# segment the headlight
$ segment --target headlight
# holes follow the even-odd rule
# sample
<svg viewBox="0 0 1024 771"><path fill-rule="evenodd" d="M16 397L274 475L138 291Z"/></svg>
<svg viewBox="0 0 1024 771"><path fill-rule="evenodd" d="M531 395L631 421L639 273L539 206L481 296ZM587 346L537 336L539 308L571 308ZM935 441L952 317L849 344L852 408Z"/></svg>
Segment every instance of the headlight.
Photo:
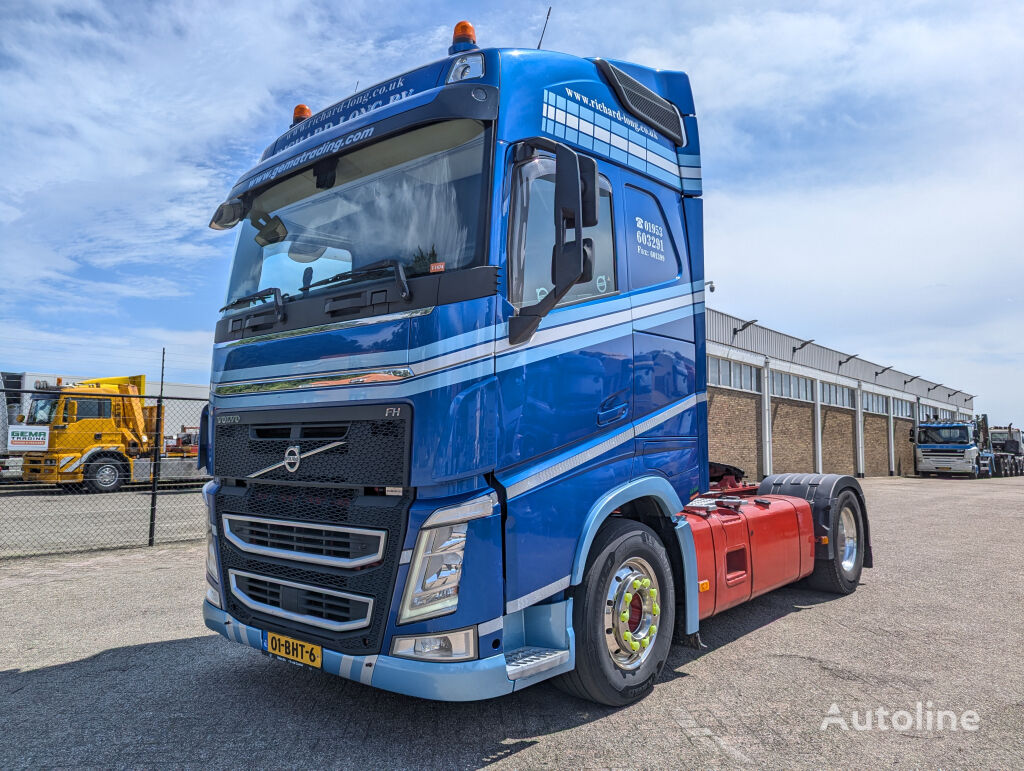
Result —
<svg viewBox="0 0 1024 771"><path fill-rule="evenodd" d="M468 524L434 528L420 533L406 586L399 623L405 623L421 618L438 616L454 611L458 604L458 594Z"/></svg>
<svg viewBox="0 0 1024 771"><path fill-rule="evenodd" d="M391 652L393 656L430 661L463 661L477 658L477 641L475 628L471 628L439 634L403 637L394 638Z"/></svg>
<svg viewBox="0 0 1024 771"><path fill-rule="evenodd" d="M493 493L462 504L437 510L425 522L418 537L406 582L406 586L399 615L399 624L447 614L456 611L458 604L458 595L469 520L490 515L496 502L496 498Z"/></svg>
<svg viewBox="0 0 1024 771"><path fill-rule="evenodd" d="M449 84L482 77L484 74L484 58L482 53L473 53L458 57L453 63L446 81Z"/></svg>

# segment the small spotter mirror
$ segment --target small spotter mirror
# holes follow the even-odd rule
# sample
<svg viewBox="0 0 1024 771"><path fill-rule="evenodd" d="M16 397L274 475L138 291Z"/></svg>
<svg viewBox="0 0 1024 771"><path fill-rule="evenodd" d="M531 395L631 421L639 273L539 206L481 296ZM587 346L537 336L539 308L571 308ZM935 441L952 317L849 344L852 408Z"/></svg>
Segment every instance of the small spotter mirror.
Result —
<svg viewBox="0 0 1024 771"><path fill-rule="evenodd" d="M236 198L225 202L220 205L215 212L209 224L210 228L216 230L228 230L232 228L241 221L244 214L245 207L241 199Z"/></svg>

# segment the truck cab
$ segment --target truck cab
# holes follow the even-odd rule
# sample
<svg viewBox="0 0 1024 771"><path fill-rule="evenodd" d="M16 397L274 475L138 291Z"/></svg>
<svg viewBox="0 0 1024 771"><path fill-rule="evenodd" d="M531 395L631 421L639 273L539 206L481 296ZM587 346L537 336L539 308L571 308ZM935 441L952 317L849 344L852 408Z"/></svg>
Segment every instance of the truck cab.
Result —
<svg viewBox="0 0 1024 771"><path fill-rule="evenodd" d="M973 422L936 422L922 423L911 431L911 440L915 445L915 454L918 474L928 476L935 474L964 475L974 478L992 475L991 467L993 455L981 438L977 424Z"/></svg>
<svg viewBox="0 0 1024 771"><path fill-rule="evenodd" d="M160 456L168 479L200 479L194 460L196 453L189 452L184 439L167 449L159 439L163 432L163 406L159 403L147 403L144 375L80 380L66 385L58 378L56 388L31 394L26 413L19 415L10 435L22 452L22 481L66 486L87 492L108 493L119 491L126 483L151 481L156 455Z"/></svg>
<svg viewBox="0 0 1024 771"><path fill-rule="evenodd" d="M699 140L690 83L685 73L535 50L480 48L462 22L447 57L374 86L314 114L300 104L293 124L236 183L210 224L214 229L240 227L226 301L216 328L209 411L201 428L200 460L215 478L204 488L210 516L205 617L208 627L264 652L387 689L437 699L488 698L552 677L608 665L613 686L576 683L577 692L604 703L628 703L649 690L674 631L695 636L699 621L697 549L684 504L710 488L706 426L703 237ZM607 584L588 588L595 559L615 535L636 546ZM832 560L836 548L799 529L791 510L787 535ZM596 639L589 619L615 607ZM856 572L868 556L865 517ZM811 571L797 559L791 580Z"/></svg>
<svg viewBox="0 0 1024 771"><path fill-rule="evenodd" d="M992 426L991 431L991 445L995 458L995 472L997 476L1018 476L1024 474L1024 437L1020 428L1016 428L1011 424L1007 426Z"/></svg>

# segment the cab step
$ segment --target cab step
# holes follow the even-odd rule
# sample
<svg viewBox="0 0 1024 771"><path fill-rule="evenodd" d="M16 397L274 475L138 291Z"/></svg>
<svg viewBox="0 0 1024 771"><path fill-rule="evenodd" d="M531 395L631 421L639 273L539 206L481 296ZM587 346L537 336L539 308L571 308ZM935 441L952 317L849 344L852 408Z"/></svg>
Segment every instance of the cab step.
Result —
<svg viewBox="0 0 1024 771"><path fill-rule="evenodd" d="M534 675L553 668L567 662L569 658L569 650L563 650L531 646L527 646L505 653L507 675L510 680L514 680Z"/></svg>

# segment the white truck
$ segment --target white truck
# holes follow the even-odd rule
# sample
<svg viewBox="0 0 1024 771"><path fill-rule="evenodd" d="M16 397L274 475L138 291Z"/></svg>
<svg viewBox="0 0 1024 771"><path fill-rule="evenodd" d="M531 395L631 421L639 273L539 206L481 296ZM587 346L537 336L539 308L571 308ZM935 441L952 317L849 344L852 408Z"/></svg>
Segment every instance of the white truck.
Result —
<svg viewBox="0 0 1024 771"><path fill-rule="evenodd" d="M9 428L16 425L18 415L26 413L34 391L52 390L57 387L58 376L51 373L25 372L11 372L1 371L0 376L0 395L4 406L0 413L0 480L13 479L20 480L22 475L21 453L10 451L8 446Z"/></svg>

